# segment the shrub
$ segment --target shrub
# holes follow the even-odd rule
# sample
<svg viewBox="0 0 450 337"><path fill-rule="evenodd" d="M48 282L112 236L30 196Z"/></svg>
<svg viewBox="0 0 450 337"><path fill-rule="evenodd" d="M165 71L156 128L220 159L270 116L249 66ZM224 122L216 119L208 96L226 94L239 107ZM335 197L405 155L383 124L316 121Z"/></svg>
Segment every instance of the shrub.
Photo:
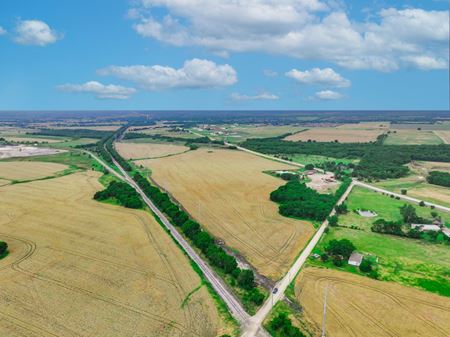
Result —
<svg viewBox="0 0 450 337"><path fill-rule="evenodd" d="M330 216L326 219L328 220L328 224L333 227L338 226L338 216L336 215L332 215L334 216Z"/></svg>
<svg viewBox="0 0 450 337"><path fill-rule="evenodd" d="M6 242L0 241L0 256L2 256L7 252L8 246Z"/></svg>

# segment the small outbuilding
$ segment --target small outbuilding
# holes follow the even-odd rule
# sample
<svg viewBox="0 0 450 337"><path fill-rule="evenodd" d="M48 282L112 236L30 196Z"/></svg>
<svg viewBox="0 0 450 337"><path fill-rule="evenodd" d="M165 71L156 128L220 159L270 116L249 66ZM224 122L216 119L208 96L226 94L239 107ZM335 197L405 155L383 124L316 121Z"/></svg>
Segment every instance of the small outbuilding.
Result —
<svg viewBox="0 0 450 337"><path fill-rule="evenodd" d="M359 267L363 259L364 255L357 252L353 252L350 257L347 264Z"/></svg>
<svg viewBox="0 0 450 337"><path fill-rule="evenodd" d="M420 231L440 231L441 229L441 227L437 225L433 224L411 224L411 228L413 229L417 229Z"/></svg>

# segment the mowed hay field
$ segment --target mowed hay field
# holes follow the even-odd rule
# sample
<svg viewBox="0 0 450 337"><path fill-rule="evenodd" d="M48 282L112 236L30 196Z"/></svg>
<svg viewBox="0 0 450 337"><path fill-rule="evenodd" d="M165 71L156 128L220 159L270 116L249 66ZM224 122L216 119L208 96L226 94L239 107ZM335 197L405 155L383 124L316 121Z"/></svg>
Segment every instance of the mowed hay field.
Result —
<svg viewBox="0 0 450 337"><path fill-rule="evenodd" d="M124 158L129 159L137 159L150 158L161 157L181 153L190 149L187 146L170 144L150 143L135 143L121 142L119 143L114 143L117 150Z"/></svg>
<svg viewBox="0 0 450 337"><path fill-rule="evenodd" d="M33 337L62 336L66 337L93 336L141 337L154 336L219 336L230 331L225 329L214 302L199 277L193 270L188 260L168 235L148 213L97 202L92 199L93 193L103 188L98 181L99 174L91 170L53 179L0 187L0 238L9 244L10 254L0 261L0 330L2 336L14 337L22 336Z"/></svg>
<svg viewBox="0 0 450 337"><path fill-rule="evenodd" d="M435 134L446 144L450 144L450 131L446 130L447 131L442 131L442 130L440 131L434 131Z"/></svg>
<svg viewBox="0 0 450 337"><path fill-rule="evenodd" d="M382 282L352 274L328 269L321 269L308 267L301 272L295 283L295 294L304 311L307 320L320 329L322 325L325 288L328 288L326 326L326 335L336 337L390 337L394 336L423 337L442 337L450 335L450 299L411 288L388 282Z"/></svg>
<svg viewBox="0 0 450 337"><path fill-rule="evenodd" d="M262 172L267 170L288 169L293 167L264 159L241 151L216 149L212 150L201 149L170 157L135 162L152 169L152 178L161 186L172 194L187 210L194 218L216 237L221 239L230 247L237 250L262 274L276 280L286 271L313 233L313 227L309 222L291 219L279 215L277 204L270 201L269 194L285 182Z"/></svg>
<svg viewBox="0 0 450 337"><path fill-rule="evenodd" d="M46 177L51 176L68 168L68 166L56 163L38 162L12 161L0 161L0 178L8 180L27 180L38 179Z"/></svg>
<svg viewBox="0 0 450 337"><path fill-rule="evenodd" d="M396 130L391 130L383 144L388 145L437 145L443 143L442 139L437 136L434 131L428 130L406 129L398 129Z"/></svg>
<svg viewBox="0 0 450 337"><path fill-rule="evenodd" d="M354 143L375 141L379 135L384 132L382 128L371 127L363 128L364 127L351 129L332 127L315 127L304 131L296 133L285 138L285 140L292 141L306 141L311 140L319 142L333 142L336 140L342 143Z"/></svg>

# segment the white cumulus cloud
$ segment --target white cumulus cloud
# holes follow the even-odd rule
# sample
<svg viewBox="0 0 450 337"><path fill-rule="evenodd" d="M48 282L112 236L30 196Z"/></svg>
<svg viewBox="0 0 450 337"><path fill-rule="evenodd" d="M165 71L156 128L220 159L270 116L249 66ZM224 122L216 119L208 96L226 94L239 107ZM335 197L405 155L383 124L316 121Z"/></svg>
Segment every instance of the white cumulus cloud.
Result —
<svg viewBox="0 0 450 337"><path fill-rule="evenodd" d="M158 65L147 66L143 65L121 66L110 66L99 70L98 74L104 76L114 76L121 79L130 81L149 91L155 91L176 88L207 88L229 86L237 82L237 73L229 64L219 65L209 60L195 59L185 61L183 67L176 69L171 67Z"/></svg>
<svg viewBox="0 0 450 337"><path fill-rule="evenodd" d="M127 99L136 92L136 89L117 85L105 85L99 82L95 81L91 81L81 84L66 84L58 86L57 88L62 91L66 92L85 93L89 93L94 94L97 98L104 99Z"/></svg>
<svg viewBox="0 0 450 337"><path fill-rule="evenodd" d="M315 98L316 98L320 100L338 100L343 98L343 95L335 91L329 90L325 90L317 92L316 91Z"/></svg>
<svg viewBox="0 0 450 337"><path fill-rule="evenodd" d="M331 87L336 87L340 88L349 87L352 83L347 79L343 78L340 74L336 73L332 68L326 68L322 69L318 68L313 68L313 69L302 71L295 69L293 69L286 73L285 75L296 80L297 81L304 84L314 84Z"/></svg>
<svg viewBox="0 0 450 337"><path fill-rule="evenodd" d="M249 95L237 93L232 93L230 96L231 100L236 101L242 101L261 100L278 100L279 98L278 96L267 92L261 92L261 93L254 95Z"/></svg>
<svg viewBox="0 0 450 337"><path fill-rule="evenodd" d="M16 43L26 45L31 45L44 46L56 42L62 36L54 30L50 28L48 24L42 21L38 20L22 20L17 23L15 30L15 35L14 39Z"/></svg>
<svg viewBox="0 0 450 337"><path fill-rule="evenodd" d="M0 27L0 36L3 35L4 35L8 32L1 26Z"/></svg>
<svg viewBox="0 0 450 337"><path fill-rule="evenodd" d="M259 51L291 56L303 59L319 60L332 62L343 67L354 69L374 69L382 71L392 71L405 67L415 67L421 69L440 69L448 67L449 53L449 12L428 10L413 8L405 9L385 8L366 20L354 20L349 17L344 8L335 5L331 6L332 1L318 0L180 0L136 0L137 6L133 7L134 28L138 34L177 46L202 46L216 53L249 52ZM161 17L154 15L156 8L164 9L167 14ZM437 62L422 62L424 56Z"/></svg>

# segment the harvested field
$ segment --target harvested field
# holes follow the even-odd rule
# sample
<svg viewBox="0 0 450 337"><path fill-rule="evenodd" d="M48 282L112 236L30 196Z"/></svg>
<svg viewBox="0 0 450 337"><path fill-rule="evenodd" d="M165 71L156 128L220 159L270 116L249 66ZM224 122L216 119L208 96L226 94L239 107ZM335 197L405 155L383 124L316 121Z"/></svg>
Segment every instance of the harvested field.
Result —
<svg viewBox="0 0 450 337"><path fill-rule="evenodd" d="M450 131L434 131L435 134L446 144L450 144Z"/></svg>
<svg viewBox="0 0 450 337"><path fill-rule="evenodd" d="M129 159L142 159L162 157L180 153L187 151L189 148L185 146L179 145L170 144L152 143L134 143L123 142L115 144L117 150L124 158Z"/></svg>
<svg viewBox="0 0 450 337"><path fill-rule="evenodd" d="M55 163L39 162L12 161L10 162L0 162L0 178L8 180L27 180L38 179L50 176L69 168L65 165Z"/></svg>
<svg viewBox="0 0 450 337"><path fill-rule="evenodd" d="M390 125L390 122L362 122L358 123L353 123L343 124L336 127L340 129L359 130L363 129L364 130L369 130L378 129L385 130L389 129Z"/></svg>
<svg viewBox="0 0 450 337"><path fill-rule="evenodd" d="M297 278L295 286L295 294L301 305L308 320L320 329L323 317L323 303L325 290L328 286L327 306L326 335L336 337L390 337L394 336L423 337L440 337L449 336L450 326L450 299L392 283L376 281L368 278L333 270L313 268L305 268Z"/></svg>
<svg viewBox="0 0 450 337"><path fill-rule="evenodd" d="M24 143L28 142L37 143L57 143L65 140L64 139L64 138L59 139L51 138L45 138L27 137L5 137L6 140L12 142L19 142Z"/></svg>
<svg viewBox="0 0 450 337"><path fill-rule="evenodd" d="M65 151L53 149L47 148L42 148L30 146L20 145L15 145L13 146L7 145L5 146L0 146L0 159L16 157L24 157L35 156L50 155L60 153Z"/></svg>
<svg viewBox="0 0 450 337"><path fill-rule="evenodd" d="M444 143L433 131L429 130L405 129L398 129L394 130L391 130L384 142L385 145L436 145Z"/></svg>
<svg viewBox="0 0 450 337"><path fill-rule="evenodd" d="M263 173L263 171L289 169L293 167L239 151L227 150L209 150L203 148L171 157L136 162L152 169L152 178L160 185L167 190L186 208L188 212L216 237L222 239L226 245L238 251L262 274L277 280L288 268L313 233L313 227L309 222L291 219L279 215L277 204L270 201L269 194L286 182Z"/></svg>
<svg viewBox="0 0 450 337"><path fill-rule="evenodd" d="M88 171L48 180L2 187L0 195L0 204L5 211L0 213L0 239L7 241L10 247L10 254L0 261L0 296L2 304L0 310L0 330L3 336L25 336L30 337L53 336L77 337L102 336L132 337L141 336L218 336L231 331L224 329L214 302L190 265L188 260L155 220L148 213L92 201L93 194L102 187L98 181L99 173Z"/></svg>
<svg viewBox="0 0 450 337"><path fill-rule="evenodd" d="M314 140L318 142L333 142L336 140L343 143L349 143L366 142L375 141L379 135L383 133L383 129L379 128L366 128L368 129L360 128L351 129L337 128L326 128L316 127L289 136L285 138L285 140L292 141L303 141Z"/></svg>

